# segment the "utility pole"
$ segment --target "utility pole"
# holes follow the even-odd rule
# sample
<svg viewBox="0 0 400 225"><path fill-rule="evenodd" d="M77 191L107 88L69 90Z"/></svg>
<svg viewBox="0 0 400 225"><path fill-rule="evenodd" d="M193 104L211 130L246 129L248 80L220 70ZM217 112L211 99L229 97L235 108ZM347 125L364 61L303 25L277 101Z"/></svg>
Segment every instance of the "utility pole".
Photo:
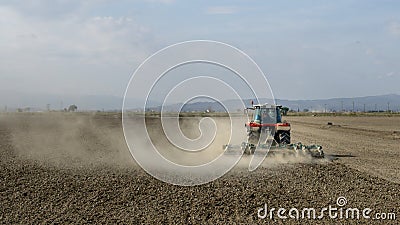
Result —
<svg viewBox="0 0 400 225"><path fill-rule="evenodd" d="M377 104L375 102L375 110L377 113Z"/></svg>
<svg viewBox="0 0 400 225"><path fill-rule="evenodd" d="M325 108L325 114L327 111L327 107L326 109L327 104L324 104Z"/></svg>
<svg viewBox="0 0 400 225"><path fill-rule="evenodd" d="M364 102L363 109L364 114L366 111L366 104Z"/></svg>
<svg viewBox="0 0 400 225"><path fill-rule="evenodd" d="M355 102L354 101L352 102L353 110L352 110L354 113L355 109Z"/></svg>
<svg viewBox="0 0 400 225"><path fill-rule="evenodd" d="M390 102L387 102L387 110L389 113L390 109Z"/></svg>

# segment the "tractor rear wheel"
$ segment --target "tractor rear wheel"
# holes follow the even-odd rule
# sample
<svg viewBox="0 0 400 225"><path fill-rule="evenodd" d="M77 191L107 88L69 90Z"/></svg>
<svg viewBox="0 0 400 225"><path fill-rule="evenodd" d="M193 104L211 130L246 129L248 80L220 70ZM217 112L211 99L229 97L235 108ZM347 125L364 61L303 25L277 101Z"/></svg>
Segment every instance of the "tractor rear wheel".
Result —
<svg viewBox="0 0 400 225"><path fill-rule="evenodd" d="M278 131L275 135L275 139L278 144L290 144L290 131Z"/></svg>

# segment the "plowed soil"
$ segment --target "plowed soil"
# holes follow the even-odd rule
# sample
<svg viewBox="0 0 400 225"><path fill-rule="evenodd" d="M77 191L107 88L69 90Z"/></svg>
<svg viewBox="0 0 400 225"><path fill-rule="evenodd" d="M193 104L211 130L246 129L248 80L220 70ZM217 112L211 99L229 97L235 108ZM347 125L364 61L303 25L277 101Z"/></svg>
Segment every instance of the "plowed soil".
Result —
<svg viewBox="0 0 400 225"><path fill-rule="evenodd" d="M399 220L347 219L331 219L327 214L321 219L281 219L275 214L272 219L268 217L262 219L257 216L258 210L267 204L269 208L301 209L312 207L318 210L328 206L337 207L337 198L344 197L348 200L344 208L372 208L371 217L378 213L395 213L399 218L400 167L400 117L285 117L292 124L292 140L323 145L328 160L298 162L283 161L270 166L271 159L265 161L263 166L252 172L248 171L246 167L237 167L221 178L203 185L188 187L177 186L161 182L149 175L135 164L124 142L120 114L74 114L44 113L42 114L0 114L0 224L59 224L86 223L161 224L257 224L268 223L281 224L285 223L334 224L359 224L378 223L397 224ZM329 121L334 125L326 125Z"/></svg>

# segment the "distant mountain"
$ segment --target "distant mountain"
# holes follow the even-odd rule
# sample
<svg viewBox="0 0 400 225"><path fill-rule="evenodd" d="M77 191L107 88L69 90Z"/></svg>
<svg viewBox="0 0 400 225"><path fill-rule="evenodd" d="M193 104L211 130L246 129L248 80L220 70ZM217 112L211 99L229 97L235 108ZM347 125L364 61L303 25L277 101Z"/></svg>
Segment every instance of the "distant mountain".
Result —
<svg viewBox="0 0 400 225"><path fill-rule="evenodd" d="M64 108L68 108L68 106L74 104L78 106L78 110L122 110L123 97L104 95L85 95L81 96L75 95L58 95L42 94L38 93L32 94L8 91L0 91L0 111L14 111L19 108L25 109L30 107L30 111L40 111L47 110L47 106L48 104L51 110L59 110ZM133 99L128 99L126 107L129 108L140 108L141 101ZM148 103L149 107L156 107L161 103L150 101Z"/></svg>
<svg viewBox="0 0 400 225"><path fill-rule="evenodd" d="M400 95L390 94L391 95L368 96L364 97L344 98L321 99L313 100L292 100L276 99L276 104L285 106L292 110L296 111L335 112L344 110L345 111L384 111L388 110L396 111L400 111ZM202 111L209 110L219 112L225 111L223 105L230 109L237 111L243 110L243 103L246 107L250 105L251 99L246 99L242 101L230 100L222 101L222 104L215 102L200 102L185 104L181 111ZM180 111L181 105L179 104L164 106L164 110L169 111ZM271 100L265 99L260 99L260 103L271 102ZM160 111L161 107L153 107L152 110Z"/></svg>
<svg viewBox="0 0 400 225"><path fill-rule="evenodd" d="M277 99L276 101L277 103L288 107L293 110L297 111L297 110L301 111L305 110L316 111L325 111L325 110L330 112L335 111L343 111L341 110L350 111L384 111L388 110L396 111L400 111L400 95L394 94L388 94L390 95L368 96L364 97L344 98L321 99L317 100L287 100Z"/></svg>
<svg viewBox="0 0 400 225"><path fill-rule="evenodd" d="M217 112L234 111L242 111L246 107L250 107L251 105L251 100L247 99L242 101L236 100L227 100L220 102L222 103L214 102L199 102L189 103L182 106L182 104L175 104L164 106L164 111L169 111L173 112L180 111L186 112L199 111L204 111L208 110ZM149 108L152 109L150 110L161 111L161 106L157 107ZM262 102L272 102L274 101L270 100L263 99Z"/></svg>
<svg viewBox="0 0 400 225"><path fill-rule="evenodd" d="M7 107L7 111L14 111L18 108L30 108L31 111L39 111L46 110L48 103L51 110L59 110L62 108L66 108L73 103L78 106L78 110L121 110L122 106L123 98L118 96L98 95L86 95L82 96L72 95L27 94L23 93L8 91L0 91L0 111L4 111ZM400 95L394 94L389 95L369 96L364 97L344 98L321 99L311 100L294 100L276 99L276 103L288 107L292 110L297 111L303 111L305 110L322 112L326 110L330 112L343 110L348 111L377 111L382 110L386 111L388 108L393 111L400 111ZM214 102L196 102L185 104L182 109L182 104L175 104L163 106L165 111L204 111L208 110L220 112L225 111L224 106L232 111L243 111L243 105L250 106L251 99L246 99L242 101L236 100L225 100L220 103ZM141 106L141 101L134 99L128 99L126 108L132 110L141 110L143 106ZM148 101L147 108L151 110L161 111L160 103L156 101ZM260 103L273 102L269 99L260 99Z"/></svg>

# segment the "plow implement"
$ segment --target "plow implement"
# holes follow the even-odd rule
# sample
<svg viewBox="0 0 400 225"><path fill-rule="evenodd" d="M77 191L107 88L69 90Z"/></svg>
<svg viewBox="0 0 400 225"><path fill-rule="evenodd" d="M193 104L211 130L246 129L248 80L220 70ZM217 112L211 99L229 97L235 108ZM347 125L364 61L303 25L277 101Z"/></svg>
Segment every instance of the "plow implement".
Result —
<svg viewBox="0 0 400 225"><path fill-rule="evenodd" d="M268 156L273 156L277 155L288 156L300 157L305 156L310 156L314 158L324 158L324 153L322 149L322 146L313 144L314 145L305 145L300 142L291 144L279 144L275 145L267 144L263 144L255 145L244 142L240 145L224 145L223 148L225 150L225 154L229 155L233 155L242 154L247 155L260 154L264 155L268 150Z"/></svg>

